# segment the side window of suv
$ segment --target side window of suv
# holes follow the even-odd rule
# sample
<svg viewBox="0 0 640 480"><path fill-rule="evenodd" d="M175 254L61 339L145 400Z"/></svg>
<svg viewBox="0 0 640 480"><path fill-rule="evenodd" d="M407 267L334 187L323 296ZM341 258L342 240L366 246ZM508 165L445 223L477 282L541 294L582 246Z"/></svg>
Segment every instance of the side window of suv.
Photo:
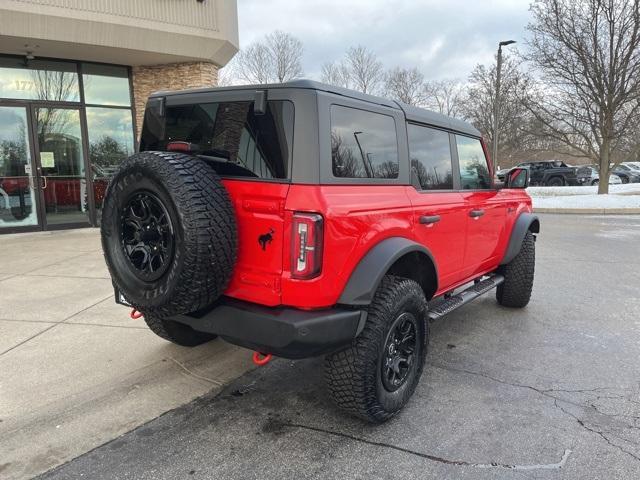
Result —
<svg viewBox="0 0 640 480"><path fill-rule="evenodd" d="M480 139L456 135L456 140L460 169L461 189L490 189L492 184L483 148Z"/></svg>
<svg viewBox="0 0 640 480"><path fill-rule="evenodd" d="M337 177L356 178L397 178L399 170L398 149L395 122L392 116L336 105L332 105L331 110L331 146L333 175Z"/></svg>
<svg viewBox="0 0 640 480"><path fill-rule="evenodd" d="M422 190L432 190L453 189L453 183L451 149L448 132L418 125L407 124L409 147L409 153L412 174L416 179Z"/></svg>

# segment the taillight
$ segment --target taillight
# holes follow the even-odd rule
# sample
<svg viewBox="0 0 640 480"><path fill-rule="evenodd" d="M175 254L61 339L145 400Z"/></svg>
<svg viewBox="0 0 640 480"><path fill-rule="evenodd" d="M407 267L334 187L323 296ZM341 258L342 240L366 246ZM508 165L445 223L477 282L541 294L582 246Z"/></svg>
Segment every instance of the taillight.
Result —
<svg viewBox="0 0 640 480"><path fill-rule="evenodd" d="M300 279L309 279L317 276L321 273L322 261L323 239L323 219L321 215L310 213L298 213L293 214L291 267L292 277Z"/></svg>
<svg viewBox="0 0 640 480"><path fill-rule="evenodd" d="M192 152L196 151L195 145L189 142L181 141L172 141L166 144L166 151L177 152Z"/></svg>

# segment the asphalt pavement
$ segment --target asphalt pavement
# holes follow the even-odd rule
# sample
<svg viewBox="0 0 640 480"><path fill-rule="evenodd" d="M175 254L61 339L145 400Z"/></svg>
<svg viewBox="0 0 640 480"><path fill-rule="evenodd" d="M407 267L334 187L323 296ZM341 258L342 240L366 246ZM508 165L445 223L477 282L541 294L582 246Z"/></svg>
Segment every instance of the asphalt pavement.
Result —
<svg viewBox="0 0 640 480"><path fill-rule="evenodd" d="M537 269L532 303L523 311L498 307L492 292L432 325L428 365L412 400L402 413L384 425L369 425L337 411L329 401L323 384L321 358L296 362L280 359L242 376L220 392L209 394L166 414L42 476L47 479L89 478L94 479L134 478L141 479L206 478L227 479L386 478L491 479L639 479L640 468L640 216L598 216L544 215L537 245Z"/></svg>

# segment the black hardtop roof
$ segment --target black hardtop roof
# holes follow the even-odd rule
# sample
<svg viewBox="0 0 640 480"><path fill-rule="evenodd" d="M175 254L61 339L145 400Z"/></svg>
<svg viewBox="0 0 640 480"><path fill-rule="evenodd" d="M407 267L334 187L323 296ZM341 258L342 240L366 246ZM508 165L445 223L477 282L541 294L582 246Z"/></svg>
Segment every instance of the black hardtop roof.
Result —
<svg viewBox="0 0 640 480"><path fill-rule="evenodd" d="M334 86L311 80L301 79L282 83L231 86L221 87L209 87L175 91L163 91L155 92L150 96L173 96L191 93L199 93L242 90L263 90L292 88L322 91L388 107L402 110L407 120L412 122L422 123L455 131L479 138L482 134L470 123L435 112L421 108L409 105L382 97L371 95L348 89Z"/></svg>

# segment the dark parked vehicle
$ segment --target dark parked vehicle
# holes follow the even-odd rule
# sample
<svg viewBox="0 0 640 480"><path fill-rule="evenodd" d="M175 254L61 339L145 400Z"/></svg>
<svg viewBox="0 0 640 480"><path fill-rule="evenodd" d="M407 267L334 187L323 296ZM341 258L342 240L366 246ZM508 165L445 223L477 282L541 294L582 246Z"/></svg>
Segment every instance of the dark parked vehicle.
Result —
<svg viewBox="0 0 640 480"><path fill-rule="evenodd" d="M530 185L535 186L550 186L579 185L577 178L577 168L569 166L561 161L537 161L535 162L524 162L519 164L518 167L525 168L529 168L530 172ZM504 181L505 175L510 170L501 170L497 172L497 176L500 181Z"/></svg>
<svg viewBox="0 0 640 480"><path fill-rule="evenodd" d="M629 164L619 164L614 166L611 170L611 172L617 175L622 179L622 183L636 183L640 182L640 170L632 168Z"/></svg>
<svg viewBox="0 0 640 480"><path fill-rule="evenodd" d="M578 168L577 174L577 178L580 185L590 186L599 184L599 173L597 168L593 165L587 165ZM609 179L609 184L621 184L622 182L619 176L614 174L610 174Z"/></svg>

